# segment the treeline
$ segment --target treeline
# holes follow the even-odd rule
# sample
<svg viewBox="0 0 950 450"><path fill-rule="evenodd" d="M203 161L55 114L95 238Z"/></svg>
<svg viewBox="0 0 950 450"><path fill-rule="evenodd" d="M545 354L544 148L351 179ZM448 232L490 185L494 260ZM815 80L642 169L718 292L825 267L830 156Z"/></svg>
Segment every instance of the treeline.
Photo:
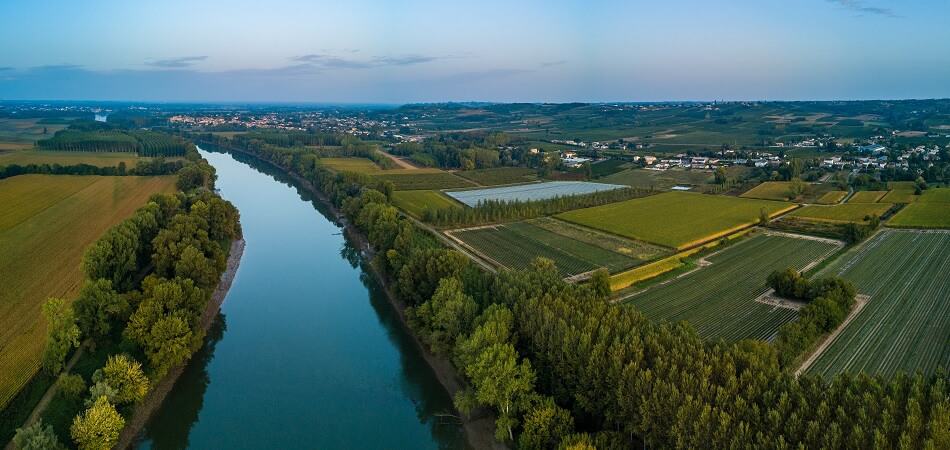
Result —
<svg viewBox="0 0 950 450"><path fill-rule="evenodd" d="M49 332L41 366L51 375L59 374L67 356L84 339L91 339L95 348L105 348L110 355L104 365L87 380L77 374L60 374L58 394L46 410L56 412L52 417L73 417L70 422L44 424L40 422L17 431L14 441L19 448L61 448L60 442L71 440L80 450L112 448L136 406L171 367L184 363L200 346L205 332L200 319L225 267L230 242L241 235L238 210L214 193L214 168L202 160L188 165L179 171L178 194L156 194L130 218L114 226L86 250L82 263L85 280L77 299L71 304L61 299L50 299L44 307Z"/></svg>
<svg viewBox="0 0 950 450"><path fill-rule="evenodd" d="M152 175L167 175L176 173L186 165L186 161L166 161L162 157L147 161L138 161L134 168L129 169L123 160L116 166L102 167L86 164L67 165L51 164L43 164L13 165L0 166L0 179L8 178L14 176L28 174L69 175L89 175L112 176L137 175L141 176Z"/></svg>
<svg viewBox="0 0 950 450"><path fill-rule="evenodd" d="M353 138L343 134L310 132L290 132L268 131L251 131L246 133L233 136L236 142L257 140L272 145L283 147L312 146L341 146L345 142L354 140Z"/></svg>
<svg viewBox="0 0 950 450"><path fill-rule="evenodd" d="M375 250L374 262L408 306L410 326L433 351L451 359L467 381L469 388L455 399L462 412L487 406L497 414L496 437L522 448L627 448L638 446L665 448L950 448L950 389L946 373L928 377L900 375L891 379L878 376L841 374L829 383L811 376L792 377L775 347L756 339L732 343L703 341L688 324L653 324L635 309L609 304L609 287L602 271L588 286L564 283L551 261L539 260L531 270L487 274L476 269L464 255L438 246L435 240L398 214L386 195L351 174L335 173L319 166L306 166L298 163L284 167L316 185L365 234Z"/></svg>
<svg viewBox="0 0 950 450"><path fill-rule="evenodd" d="M357 157L370 159L382 168L391 168L394 163L387 157L383 155L377 150L375 145L365 143L353 137L340 140L338 146L322 147L282 146L270 144L264 140L256 139L249 139L244 135L236 135L232 139L208 133L190 135L194 140L216 146L239 149L257 155L263 159L276 163L286 168L295 167L307 168L311 170L318 165L321 158L351 157Z"/></svg>
<svg viewBox="0 0 950 450"><path fill-rule="evenodd" d="M40 149L61 151L102 152L134 152L140 156L155 157L184 157L189 150L190 143L182 138L164 133L142 130L125 131L113 129L86 130L71 128L59 131L52 138L37 141L37 145Z"/></svg>
<svg viewBox="0 0 950 450"><path fill-rule="evenodd" d="M479 202L475 207L467 208L425 208L422 214L422 221L440 226L469 226L533 218L555 214L570 210L597 206L651 195L656 192L651 189L630 187L626 188L596 192L584 195L568 196L559 196L551 199L527 201L512 201L490 200Z"/></svg>
<svg viewBox="0 0 950 450"><path fill-rule="evenodd" d="M774 344L777 350L781 365L790 368L815 345L820 338L834 330L842 323L851 311L855 303L856 289L851 283L837 277L829 277L809 280L792 267L782 271L775 271L768 276L767 281L778 296L809 303L799 310L798 320L783 325L779 330L778 336Z"/></svg>

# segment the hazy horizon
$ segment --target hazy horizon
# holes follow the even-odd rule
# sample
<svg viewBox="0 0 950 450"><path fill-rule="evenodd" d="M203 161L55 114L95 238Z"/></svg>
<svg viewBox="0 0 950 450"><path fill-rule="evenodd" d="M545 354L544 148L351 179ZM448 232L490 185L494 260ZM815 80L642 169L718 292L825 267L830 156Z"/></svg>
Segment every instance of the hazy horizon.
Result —
<svg viewBox="0 0 950 450"><path fill-rule="evenodd" d="M462 102L542 102L791 101L928 99L950 97L950 28L943 23L950 14L949 3L929 0L906 5L892 0L808 0L797 2L743 0L713 5L695 0L668 2L521 2L514 4L498 1L455 3L420 1L399 5L373 0L338 3L280 0L264 4L248 1L172 1L150 4L105 0L81 3L58 0L41 3L16 0L0 4L0 39L11 44L0 58L0 100L81 100L178 103L276 103L387 104Z"/></svg>

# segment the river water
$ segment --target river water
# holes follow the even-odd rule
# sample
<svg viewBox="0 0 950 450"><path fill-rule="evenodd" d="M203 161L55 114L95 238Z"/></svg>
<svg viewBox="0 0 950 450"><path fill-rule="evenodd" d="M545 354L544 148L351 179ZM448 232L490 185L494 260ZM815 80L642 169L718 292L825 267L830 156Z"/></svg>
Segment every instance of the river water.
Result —
<svg viewBox="0 0 950 450"><path fill-rule="evenodd" d="M373 278L361 269L359 254L343 238L340 227L327 218L319 205L268 164L244 156L202 151L202 155L218 170L217 188L239 209L247 246L241 264L218 318L202 349L197 353L167 399L145 429L139 449L266 449L388 449L465 448L462 426L443 415L452 411L451 402Z"/></svg>

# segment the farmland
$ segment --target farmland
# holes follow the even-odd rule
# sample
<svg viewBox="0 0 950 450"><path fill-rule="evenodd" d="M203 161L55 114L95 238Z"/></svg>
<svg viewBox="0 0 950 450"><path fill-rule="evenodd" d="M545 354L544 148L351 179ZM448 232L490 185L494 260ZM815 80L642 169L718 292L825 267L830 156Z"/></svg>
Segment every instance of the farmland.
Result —
<svg viewBox="0 0 950 450"><path fill-rule="evenodd" d="M368 174L373 174L383 171L377 164L370 160L365 158L347 158L322 158L318 161L323 165L337 171L347 171Z"/></svg>
<svg viewBox="0 0 950 450"><path fill-rule="evenodd" d="M888 226L907 228L938 229L946 229L950 228L950 202L945 203L933 201L925 201L926 195L923 195L917 202L907 205L900 211L888 222ZM934 196L929 200L939 199L939 196Z"/></svg>
<svg viewBox="0 0 950 450"><path fill-rule="evenodd" d="M0 181L0 202L4 207L0 212L0 280L4 287L0 293L0 406L4 405L10 398L37 370L45 338L45 327L40 317L41 304L49 297L54 296L70 299L77 294L81 278L79 266L84 249L111 226L127 217L153 193L173 191L175 177L116 177L23 175Z"/></svg>
<svg viewBox="0 0 950 450"><path fill-rule="evenodd" d="M848 203L875 203L880 201L887 193L887 191L860 191L855 193L848 201Z"/></svg>
<svg viewBox="0 0 950 450"><path fill-rule="evenodd" d="M903 189L899 190L894 189L888 192L880 201L886 203L904 203L902 204L912 203L916 201L918 197L913 189L907 190Z"/></svg>
<svg viewBox="0 0 950 450"><path fill-rule="evenodd" d="M790 203L678 192L669 192L647 197L562 213L558 217L571 222L633 239L641 240L673 248L687 248L728 234L756 223L761 211L774 215L793 207Z"/></svg>
<svg viewBox="0 0 950 450"><path fill-rule="evenodd" d="M866 222L865 218L874 215L880 217L894 205L886 203L849 203L828 206L810 205L792 212L790 216L813 220L837 222Z"/></svg>
<svg viewBox="0 0 950 450"><path fill-rule="evenodd" d="M111 167L118 166L120 162L124 162L129 169L134 168L139 160L146 159L138 157L135 153L125 152L67 152L32 150L23 150L4 153L0 153L0 165L7 165L16 164L20 165L37 164L58 164L63 166L85 164L101 167Z"/></svg>
<svg viewBox="0 0 950 450"><path fill-rule="evenodd" d="M919 200L926 203L939 203L950 204L950 188L932 188L924 191Z"/></svg>
<svg viewBox="0 0 950 450"><path fill-rule="evenodd" d="M424 211L428 208L434 209L449 208L460 208L463 206L440 192L431 190L407 190L405 191L394 191L392 200L395 206L416 217L421 217Z"/></svg>
<svg viewBox="0 0 950 450"><path fill-rule="evenodd" d="M613 249L608 248L619 238L598 241L596 234L588 234L584 237L569 224L560 225L549 219L541 223L523 222L448 232L453 236L489 259L504 267L515 269L527 268L536 257L544 257L554 261L562 275L566 276L578 274L604 267L611 271L622 270L642 262L644 258L649 258L662 253L664 250L644 244L639 245L635 243L615 244ZM621 247L626 250L626 254L620 252Z"/></svg>
<svg viewBox="0 0 950 450"><path fill-rule="evenodd" d="M825 205L837 204L847 196L848 192L846 191L836 191L827 192L817 199L817 203Z"/></svg>
<svg viewBox="0 0 950 450"><path fill-rule="evenodd" d="M838 275L855 283L859 293L870 296L867 304L815 361L807 371L828 378L840 372L861 372L891 376L900 371L919 371L926 375L934 373L938 367L950 368L950 277L945 276L950 270L950 232L919 232L899 230L886 230L856 249L846 254L823 272L829 275Z"/></svg>
<svg viewBox="0 0 950 450"><path fill-rule="evenodd" d="M580 195L623 188L624 186L610 184L572 181L555 181L551 182L537 183L503 187L447 192L447 194L460 202L473 207L484 201L528 201L549 199L561 196Z"/></svg>
<svg viewBox="0 0 950 450"><path fill-rule="evenodd" d="M0 150L11 150L26 149L32 147L37 140L51 137L57 131L64 129L67 125L65 121L61 120L40 119L36 118L22 119L18 119L0 118Z"/></svg>
<svg viewBox="0 0 950 450"><path fill-rule="evenodd" d="M533 181L537 179L537 175L535 170L526 168L510 167L500 167L498 168L482 169L457 172L457 175L472 181L478 184L487 186L496 185L524 183Z"/></svg>
<svg viewBox="0 0 950 450"><path fill-rule="evenodd" d="M432 171L424 169L394 169L372 175L377 179L389 181L394 184L396 190L425 190L459 188L472 187L475 185L470 181L448 172L438 171Z"/></svg>
<svg viewBox="0 0 950 450"><path fill-rule="evenodd" d="M770 181L762 183L750 190L742 194L741 197L748 198L775 200L783 201L791 199L790 188L791 190L791 182L777 181Z"/></svg>
<svg viewBox="0 0 950 450"><path fill-rule="evenodd" d="M839 247L829 242L778 235L758 234L705 258L709 265L700 264L700 268L664 284L658 285L627 298L629 304L640 310L649 318L656 321L687 321L706 339L724 339L732 341L748 338L770 340L781 325L795 319L797 314L796 310L775 307L755 302L755 298L767 290L766 277L774 270L792 267L800 269L833 253Z"/></svg>
<svg viewBox="0 0 950 450"><path fill-rule="evenodd" d="M662 190L667 190L676 185L688 185L702 190L719 187L714 183L714 176L711 170L699 170L671 169L662 171L635 168L625 170L603 177L599 181L607 183L622 184L634 187ZM727 177L737 177L748 169L744 167L728 167L727 172Z"/></svg>

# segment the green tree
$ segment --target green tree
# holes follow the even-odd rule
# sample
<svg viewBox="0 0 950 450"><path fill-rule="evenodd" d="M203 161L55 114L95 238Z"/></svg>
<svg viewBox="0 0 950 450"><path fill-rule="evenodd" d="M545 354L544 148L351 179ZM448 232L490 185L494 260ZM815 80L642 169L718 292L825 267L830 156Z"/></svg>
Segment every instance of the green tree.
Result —
<svg viewBox="0 0 950 450"><path fill-rule="evenodd" d="M477 305L474 300L463 292L461 283L456 277L446 277L441 280L433 296L427 301L417 307L408 309L409 321L435 354L446 354L454 347L458 338L468 333L477 313Z"/></svg>
<svg viewBox="0 0 950 450"><path fill-rule="evenodd" d="M86 385L81 375L64 373L60 375L57 384L58 388L57 393L67 400L76 400L86 389Z"/></svg>
<svg viewBox="0 0 950 450"><path fill-rule="evenodd" d="M588 282L588 284L593 291L600 297L604 299L609 298L611 291L609 273L606 269L602 268L593 272Z"/></svg>
<svg viewBox="0 0 950 450"><path fill-rule="evenodd" d="M109 356L106 364L97 375L116 391L115 401L120 404L129 404L139 402L145 398L149 388L149 382L139 362L124 354ZM93 380L98 381L95 374Z"/></svg>
<svg viewBox="0 0 950 450"><path fill-rule="evenodd" d="M549 449L556 448L563 438L573 433L574 427L573 417L568 411L558 406L551 397L544 397L540 399L535 400L524 416L524 422L518 442L518 449Z"/></svg>
<svg viewBox="0 0 950 450"><path fill-rule="evenodd" d="M125 425L125 420L105 396L96 399L92 406L81 414L75 417L70 428L71 437L80 450L110 450L117 443L120 434Z"/></svg>
<svg viewBox="0 0 950 450"><path fill-rule="evenodd" d="M79 346L80 329L76 324L75 316L71 306L61 299L51 297L43 306L44 315L47 321L47 341L42 360L43 368L50 374L55 374L61 371L66 357L70 350Z"/></svg>
<svg viewBox="0 0 950 450"><path fill-rule="evenodd" d="M534 388L535 374L529 361L518 362L517 353L512 344L495 344L482 351L473 364L465 369L475 389L469 394L463 394L457 397L457 406L464 412L469 412L475 404L491 406L499 413L496 422L496 439L513 441L515 428L518 424L518 415L527 405Z"/></svg>
<svg viewBox="0 0 950 450"><path fill-rule="evenodd" d="M129 305L124 297L112 289L112 282L106 278L86 281L73 305L79 327L83 335L95 338L100 338L109 334L114 324L122 322L127 318L129 311Z"/></svg>
<svg viewBox="0 0 950 450"><path fill-rule="evenodd" d="M57 438L52 426L48 425L44 425L41 418L31 425L17 429L13 441L14 447L19 450L55 450L66 449Z"/></svg>
<svg viewBox="0 0 950 450"><path fill-rule="evenodd" d="M714 171L715 183L717 184L724 185L727 180L727 173L725 167L719 167Z"/></svg>
<svg viewBox="0 0 950 450"><path fill-rule="evenodd" d="M219 274L213 262L209 259L198 249L191 245L187 245L181 252L178 259L174 264L174 273L176 277L193 280L196 285L204 289L212 289L218 284Z"/></svg>

